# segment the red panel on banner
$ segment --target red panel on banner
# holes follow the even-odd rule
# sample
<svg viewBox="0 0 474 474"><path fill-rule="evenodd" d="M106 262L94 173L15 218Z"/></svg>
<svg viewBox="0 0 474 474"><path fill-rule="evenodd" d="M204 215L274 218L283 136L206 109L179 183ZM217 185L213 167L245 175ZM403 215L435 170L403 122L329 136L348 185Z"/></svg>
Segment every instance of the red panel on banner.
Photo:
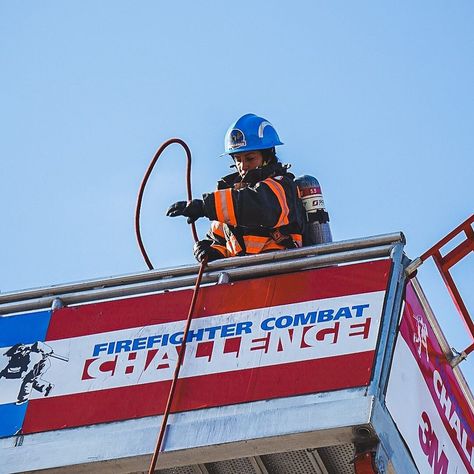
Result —
<svg viewBox="0 0 474 474"><path fill-rule="evenodd" d="M374 355L373 351L354 355L334 357L324 361L310 361L266 367L257 370L248 370L181 379L178 383L172 412L177 412L240 403L252 400L260 400L295 395L295 388L298 394L312 393L352 387L355 379L361 385L367 385L370 378L370 370ZM171 381L119 388L112 390L91 392L48 399L32 400L23 425L23 433L48 430L52 426L67 427L163 414L171 382Z"/></svg>
<svg viewBox="0 0 474 474"><path fill-rule="evenodd" d="M385 290L391 263L389 259L359 264L317 269L282 275L258 278L222 285L203 287L200 291L194 318L305 301L309 299L319 299ZM48 340L92 334L120 329L182 320L186 318L193 290L180 290L156 295L124 299L57 310L53 313L47 336Z"/></svg>

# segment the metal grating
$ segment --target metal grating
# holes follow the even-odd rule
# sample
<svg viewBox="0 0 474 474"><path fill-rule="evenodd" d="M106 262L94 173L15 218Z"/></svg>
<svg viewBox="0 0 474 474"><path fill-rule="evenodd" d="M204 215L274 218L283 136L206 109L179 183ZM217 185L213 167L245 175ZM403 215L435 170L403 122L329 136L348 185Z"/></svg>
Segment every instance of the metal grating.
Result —
<svg viewBox="0 0 474 474"><path fill-rule="evenodd" d="M355 454L354 444L346 444L342 445L332 446L318 449L319 454L330 474L355 474L353 462Z"/></svg>
<svg viewBox="0 0 474 474"><path fill-rule="evenodd" d="M288 452L260 456L269 473L282 474L325 474L326 472L323 467L318 466L318 459L314 457L313 453L308 450L300 450L296 451Z"/></svg>
<svg viewBox="0 0 474 474"><path fill-rule="evenodd" d="M200 471L198 471L192 466L185 466L181 467L171 468L160 470L154 471L158 474L195 474Z"/></svg>
<svg viewBox="0 0 474 474"><path fill-rule="evenodd" d="M158 474L355 474L353 462L355 452L353 444L340 445L321 448L308 449L263 455L255 457L240 458L208 463L204 465L191 465L154 471Z"/></svg>
<svg viewBox="0 0 474 474"><path fill-rule="evenodd" d="M210 463L205 465L209 473L210 474L260 474L261 472L256 465L255 462L252 462L253 458L240 458L238 459L233 459L229 460Z"/></svg>

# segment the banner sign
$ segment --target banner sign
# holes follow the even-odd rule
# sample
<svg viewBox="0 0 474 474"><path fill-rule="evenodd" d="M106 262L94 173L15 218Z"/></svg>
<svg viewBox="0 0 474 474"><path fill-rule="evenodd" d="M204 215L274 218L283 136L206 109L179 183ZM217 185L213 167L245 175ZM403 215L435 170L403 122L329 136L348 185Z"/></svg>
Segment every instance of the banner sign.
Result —
<svg viewBox="0 0 474 474"><path fill-rule="evenodd" d="M204 287L200 290L173 406L174 412L368 385L370 378L386 289L391 266L390 259L367 263L327 268ZM142 417L163 413L183 335L183 331L192 295L192 290L182 290L59 309L52 313L45 337L36 336L25 344L18 329L18 336L0 348L0 366L7 379L0 378L0 405L27 406L21 433L28 433ZM10 318L12 326L27 315ZM31 358L30 366L20 362ZM11 388L4 391L7 381Z"/></svg>
<svg viewBox="0 0 474 474"><path fill-rule="evenodd" d="M423 473L446 474L474 473L474 418L473 409L464 395L453 371L444 354L413 286L409 282L406 292L406 298L386 396L386 404L400 432L411 452L419 471Z"/></svg>

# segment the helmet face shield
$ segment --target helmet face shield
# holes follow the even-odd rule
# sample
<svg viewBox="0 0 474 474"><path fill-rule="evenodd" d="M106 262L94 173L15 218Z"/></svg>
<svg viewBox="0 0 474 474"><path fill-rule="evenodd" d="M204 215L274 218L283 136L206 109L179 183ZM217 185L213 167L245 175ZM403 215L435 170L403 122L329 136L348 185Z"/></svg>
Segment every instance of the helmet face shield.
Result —
<svg viewBox="0 0 474 474"><path fill-rule="evenodd" d="M233 124L229 128L225 136L225 150L224 154L230 154L242 152L268 149L282 144L276 131L272 124L265 119L254 114L246 114L240 118Z"/></svg>

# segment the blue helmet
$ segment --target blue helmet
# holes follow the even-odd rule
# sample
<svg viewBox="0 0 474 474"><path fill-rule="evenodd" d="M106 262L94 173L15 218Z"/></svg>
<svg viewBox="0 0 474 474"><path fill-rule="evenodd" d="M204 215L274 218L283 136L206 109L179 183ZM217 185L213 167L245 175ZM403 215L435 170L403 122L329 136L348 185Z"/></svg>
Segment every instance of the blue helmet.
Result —
<svg viewBox="0 0 474 474"><path fill-rule="evenodd" d="M241 117L234 123L230 126L225 136L225 151L223 155L250 151L267 149L272 148L278 145L283 145L273 125L265 119L254 114L246 114Z"/></svg>

